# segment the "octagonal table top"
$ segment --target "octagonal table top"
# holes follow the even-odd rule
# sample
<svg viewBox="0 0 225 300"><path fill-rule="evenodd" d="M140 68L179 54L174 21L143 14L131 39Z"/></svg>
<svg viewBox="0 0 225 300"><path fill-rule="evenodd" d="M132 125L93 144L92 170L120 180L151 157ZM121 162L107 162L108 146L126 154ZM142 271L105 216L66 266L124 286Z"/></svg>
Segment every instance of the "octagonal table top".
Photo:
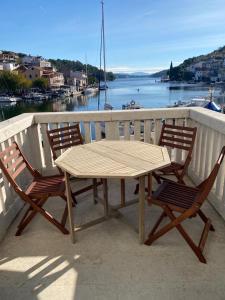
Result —
<svg viewBox="0 0 225 300"><path fill-rule="evenodd" d="M166 148L151 144L137 141L114 141L104 140L100 141L72 147L64 152L54 163L63 170L76 177L81 178L116 178L139 177L159 168L170 165L170 158Z"/></svg>

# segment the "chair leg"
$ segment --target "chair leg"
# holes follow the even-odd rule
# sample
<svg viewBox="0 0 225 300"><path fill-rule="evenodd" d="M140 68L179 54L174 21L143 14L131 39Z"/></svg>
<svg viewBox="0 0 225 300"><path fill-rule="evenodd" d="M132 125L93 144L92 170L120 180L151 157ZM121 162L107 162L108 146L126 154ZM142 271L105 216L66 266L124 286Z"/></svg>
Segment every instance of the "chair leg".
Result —
<svg viewBox="0 0 225 300"><path fill-rule="evenodd" d="M148 177L148 186L149 187L145 188L145 190L148 194L148 196L152 196L149 194L151 194L150 190L151 192L151 183L149 181L149 175ZM137 182L136 187L134 193L136 196L139 192L139 185Z"/></svg>
<svg viewBox="0 0 225 300"><path fill-rule="evenodd" d="M18 228L15 235L18 236L20 236L27 225L28 225L38 212L38 211L34 209L34 208L30 206L28 210L26 212L22 219L17 228ZM43 198L45 199L41 199L36 202L36 206L37 204L39 207L43 206L47 199L48 198ZM30 213L28 216L29 211Z"/></svg>
<svg viewBox="0 0 225 300"><path fill-rule="evenodd" d="M49 213L43 209L41 208L39 208L39 211L41 215L51 223L57 227L63 234L69 234L69 231L60 223Z"/></svg>
<svg viewBox="0 0 225 300"><path fill-rule="evenodd" d="M66 204L63 215L61 220L61 224L65 227L66 222L68 214L68 209L67 204Z"/></svg>
<svg viewBox="0 0 225 300"><path fill-rule="evenodd" d="M93 179L93 196L94 204L97 204L98 203L97 198L98 194L97 183L97 179Z"/></svg>
<svg viewBox="0 0 225 300"><path fill-rule="evenodd" d="M201 249L197 246L196 245L190 237L185 230L181 225L179 221L179 223L176 222L177 220L176 216L173 213L168 207L164 207L164 211L166 214L171 220L171 222L166 225L159 230L154 234L150 235L148 239L145 243L146 245L150 245L156 240L160 237L168 232L172 229L176 227L177 229L186 241L198 258L200 262L205 263L206 263L206 260L202 253Z"/></svg>
<svg viewBox="0 0 225 300"><path fill-rule="evenodd" d="M154 177L158 184L161 184L161 180L159 175L155 172L152 172L152 176Z"/></svg>
<svg viewBox="0 0 225 300"><path fill-rule="evenodd" d="M134 193L135 195L139 193L139 184L136 184L136 187Z"/></svg>
<svg viewBox="0 0 225 300"><path fill-rule="evenodd" d="M45 203L48 198L43 198L38 204L38 205L34 202L30 202L30 204L32 208L30 215L27 216L25 220L23 220L23 223L20 223L19 227L16 233L17 236L21 234L24 229L31 221L37 213L39 213L46 219L51 223L57 227L63 234L69 234L69 231L60 223L55 219L52 215L42 208L43 204Z"/></svg>
<svg viewBox="0 0 225 300"><path fill-rule="evenodd" d="M179 231L190 247L196 255L201 263L206 263L206 260L201 251L200 247L196 246L196 245L190 237L185 230L181 225L182 224L177 224L179 225L176 225L177 230ZM174 214L173 214L171 210L168 216L170 217L171 221L174 221L176 218ZM201 242L200 243L201 245Z"/></svg>
<svg viewBox="0 0 225 300"><path fill-rule="evenodd" d="M125 179L121 179L121 207L125 207L126 203L125 194Z"/></svg>
<svg viewBox="0 0 225 300"><path fill-rule="evenodd" d="M159 226L162 221L166 216L165 212L163 210L163 213L162 213L157 221L153 227L150 233L149 232L149 236L152 236L155 232Z"/></svg>
<svg viewBox="0 0 225 300"><path fill-rule="evenodd" d="M202 211L203 210L199 210L198 213L199 217L201 218L204 223L207 223L209 220L206 216ZM215 231L215 229L211 223L210 227L210 231Z"/></svg>
<svg viewBox="0 0 225 300"><path fill-rule="evenodd" d="M72 192L72 188L71 191L71 196L73 201L72 205L73 207L76 206L77 202L76 198L75 193Z"/></svg>

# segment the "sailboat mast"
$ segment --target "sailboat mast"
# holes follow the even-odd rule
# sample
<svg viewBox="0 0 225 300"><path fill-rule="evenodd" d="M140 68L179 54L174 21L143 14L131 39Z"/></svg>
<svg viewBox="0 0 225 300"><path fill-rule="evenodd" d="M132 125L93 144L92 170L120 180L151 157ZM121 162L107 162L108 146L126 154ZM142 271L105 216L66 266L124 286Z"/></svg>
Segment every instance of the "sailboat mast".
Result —
<svg viewBox="0 0 225 300"><path fill-rule="evenodd" d="M85 57L86 71L86 86L88 86L88 75L87 62L87 56L85 53Z"/></svg>
<svg viewBox="0 0 225 300"><path fill-rule="evenodd" d="M105 49L106 51L105 42L105 29L104 12L104 3L105 2L101 1L102 9L102 40L103 52L103 56L104 72L104 76L105 92L105 104L107 101L107 96L106 85L107 87L106 82L106 60Z"/></svg>

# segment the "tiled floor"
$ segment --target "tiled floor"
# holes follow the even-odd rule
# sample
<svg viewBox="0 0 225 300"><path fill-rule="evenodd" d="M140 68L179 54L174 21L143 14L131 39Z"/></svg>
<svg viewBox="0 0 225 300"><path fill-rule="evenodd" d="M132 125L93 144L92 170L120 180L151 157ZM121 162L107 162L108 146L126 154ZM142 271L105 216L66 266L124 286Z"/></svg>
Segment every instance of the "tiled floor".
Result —
<svg viewBox="0 0 225 300"><path fill-rule="evenodd" d="M207 202L203 208L207 215L210 216L216 229L215 233L210 232L205 251L208 264L201 264L175 229L149 247L139 244L137 231L138 225L138 208L136 204L120 210L122 214L117 218L111 218L105 222L77 233L77 244L71 244L69 236L63 235L41 217L37 216L20 237L15 237L14 235L21 213L10 228L4 240L0 245L0 299L55 299L76 299L80 300L97 299L123 299L149 299L214 299L225 299L225 226L224 222L211 207ZM91 192L78 198L78 205L74 210L76 223L79 224L90 220L103 214L103 208L101 204L94 205ZM160 213L158 208L146 206L146 234ZM185 225L194 238L198 239L202 224L200 220L196 218L187 221ZM120 195L118 181L110 181L110 203L118 203ZM56 215L60 215L63 202L59 199L52 199L47 203L48 208ZM127 198L134 198L133 191L135 182L130 180L127 184Z"/></svg>

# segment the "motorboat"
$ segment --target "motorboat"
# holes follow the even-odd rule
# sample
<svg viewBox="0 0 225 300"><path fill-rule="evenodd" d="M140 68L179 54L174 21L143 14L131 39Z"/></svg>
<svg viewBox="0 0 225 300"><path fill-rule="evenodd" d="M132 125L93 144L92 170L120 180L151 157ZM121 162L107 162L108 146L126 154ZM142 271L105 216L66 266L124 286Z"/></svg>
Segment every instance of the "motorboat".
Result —
<svg viewBox="0 0 225 300"><path fill-rule="evenodd" d="M86 87L88 88L84 89L84 95L88 95L95 94L98 92L98 88L90 87Z"/></svg>
<svg viewBox="0 0 225 300"><path fill-rule="evenodd" d="M139 109L142 107L138 104L133 100L132 99L129 103L125 104L122 105L122 110L130 110Z"/></svg>
<svg viewBox="0 0 225 300"><path fill-rule="evenodd" d="M0 102L17 102L23 100L21 98L13 96L0 96Z"/></svg>

